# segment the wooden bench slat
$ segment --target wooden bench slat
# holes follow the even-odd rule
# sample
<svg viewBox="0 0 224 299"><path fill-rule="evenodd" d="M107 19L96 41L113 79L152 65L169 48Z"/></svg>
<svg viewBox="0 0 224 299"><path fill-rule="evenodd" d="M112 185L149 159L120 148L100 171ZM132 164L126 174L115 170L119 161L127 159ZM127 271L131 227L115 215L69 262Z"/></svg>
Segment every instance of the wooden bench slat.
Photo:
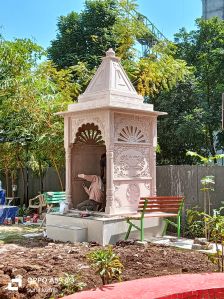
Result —
<svg viewBox="0 0 224 299"><path fill-rule="evenodd" d="M166 208L173 209L171 208L176 209L178 210L180 206L181 205L160 205L157 207L162 208Z"/></svg>
<svg viewBox="0 0 224 299"><path fill-rule="evenodd" d="M145 210L145 213L162 212L168 212L178 214L178 210L174 211L176 210L170 209L154 209L156 210L148 209L150 210ZM139 210L138 210L139 213L143 212Z"/></svg>
<svg viewBox="0 0 224 299"><path fill-rule="evenodd" d="M180 199L178 198L182 199L185 197L183 196L150 196L148 197L142 197L140 198L145 200L146 199Z"/></svg>
<svg viewBox="0 0 224 299"><path fill-rule="evenodd" d="M163 197L165 198L160 198L156 197L158 198L140 198L141 201L147 200L146 199L150 201L154 201L155 200L156 201L161 200L162 201L166 200L170 201L171 199L171 201L176 200L180 200L184 199L180 197L176 198L172 198L166 197L167 198Z"/></svg>
<svg viewBox="0 0 224 299"><path fill-rule="evenodd" d="M174 208L168 207L155 207L151 208L146 208L145 211L163 211L165 210L178 212L179 208L179 207ZM140 208L136 209L139 211L137 212L143 212L143 209L139 209Z"/></svg>
<svg viewBox="0 0 224 299"><path fill-rule="evenodd" d="M175 203L179 204L179 203L183 201L181 200L147 200L147 202L152 204L155 203L162 203L160 204L169 203ZM145 201L139 201L139 204L144 204Z"/></svg>
<svg viewBox="0 0 224 299"><path fill-rule="evenodd" d="M178 212L179 208L180 207L164 207L160 206L162 207L146 207L145 211L151 211L151 210L153 211L158 210L156 211L161 211L165 209L170 210L168 211L172 211L172 210L176 212ZM143 212L143 209L142 208L138 208L138 212Z"/></svg>
<svg viewBox="0 0 224 299"><path fill-rule="evenodd" d="M47 202L54 202L52 201L56 202L60 202L64 200L65 200L65 198L57 199L53 198L51 199L46 199Z"/></svg>
<svg viewBox="0 0 224 299"><path fill-rule="evenodd" d="M144 209L147 210L155 210L168 209L172 209L176 211L180 210L179 209L179 205L178 207L176 206L177 207L169 206L155 206L151 207L149 206L148 208L148 206ZM138 208L138 210L142 212L143 210L143 208Z"/></svg>
<svg viewBox="0 0 224 299"><path fill-rule="evenodd" d="M170 217L174 217L178 215L175 213L169 213L159 212L161 213L157 212L150 212L152 213L148 213L144 214L144 218L147 217L145 218L158 217L163 218ZM141 219L141 215L139 212L138 214L126 217L129 219Z"/></svg>
<svg viewBox="0 0 224 299"><path fill-rule="evenodd" d="M149 202L147 205L148 208L159 207L173 207L175 208L180 206L180 203L175 203L177 202L173 203L174 202L167 203L161 204L163 203L153 203ZM141 209L145 206L142 204L141 204L137 207L140 209Z"/></svg>
<svg viewBox="0 0 224 299"><path fill-rule="evenodd" d="M146 217L164 217L162 218L166 217L164 218L168 217L172 217L177 216L177 213L173 213L159 212L160 213L156 212L150 212L152 213L147 213L143 216Z"/></svg>
<svg viewBox="0 0 224 299"><path fill-rule="evenodd" d="M45 196L50 199L53 198L59 199L62 198L66 198L66 196L62 195L64 196L59 196L61 197L57 196L56 197L54 196Z"/></svg>
<svg viewBox="0 0 224 299"><path fill-rule="evenodd" d="M170 204L179 205L183 202L181 201L163 201L165 202L161 201L147 201L147 204L150 205L163 205ZM145 202L139 202L139 206L144 206Z"/></svg>
<svg viewBox="0 0 224 299"><path fill-rule="evenodd" d="M158 199L154 200L150 200L149 198L148 203L160 203L164 204L165 203L169 203L173 202L174 203L179 203L183 201L181 199L175 200L171 199L173 200L160 200ZM144 204L145 200L141 200L140 199L139 204Z"/></svg>
<svg viewBox="0 0 224 299"><path fill-rule="evenodd" d="M65 200L66 199L58 200L53 199L51 200L47 200L47 203L59 203Z"/></svg>

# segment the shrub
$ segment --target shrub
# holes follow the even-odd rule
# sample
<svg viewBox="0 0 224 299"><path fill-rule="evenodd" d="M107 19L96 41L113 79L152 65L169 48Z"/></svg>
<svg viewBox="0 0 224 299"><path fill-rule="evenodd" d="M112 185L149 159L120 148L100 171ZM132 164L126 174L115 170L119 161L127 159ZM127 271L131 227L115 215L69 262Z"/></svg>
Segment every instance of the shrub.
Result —
<svg viewBox="0 0 224 299"><path fill-rule="evenodd" d="M220 208L219 212L212 216L208 215L205 217L205 221L210 231L211 237L212 239L215 243L216 248L216 252L212 254L209 255L210 260L217 265L218 269L218 271L220 271L224 272L224 216L221 216L220 213L223 208ZM221 246L221 250L218 245L219 243Z"/></svg>
<svg viewBox="0 0 224 299"><path fill-rule="evenodd" d="M59 278L59 284L62 291L61 296L72 294L76 292L81 291L86 285L86 284L80 281L80 276L76 275L69 274L65 272L63 276Z"/></svg>
<svg viewBox="0 0 224 299"><path fill-rule="evenodd" d="M123 267L123 266L118 255L117 254L113 252L113 250L111 246L107 248L103 249L99 249L95 251L93 251L87 255L87 258L92 265L95 269L96 270L96 274L100 275L103 285L111 283L113 279L120 281L121 281L121 275Z"/></svg>
<svg viewBox="0 0 224 299"><path fill-rule="evenodd" d="M186 235L189 237L195 238L196 237L203 237L205 233L205 229L204 214L203 212L197 210L197 207L194 207L196 208L186 210Z"/></svg>

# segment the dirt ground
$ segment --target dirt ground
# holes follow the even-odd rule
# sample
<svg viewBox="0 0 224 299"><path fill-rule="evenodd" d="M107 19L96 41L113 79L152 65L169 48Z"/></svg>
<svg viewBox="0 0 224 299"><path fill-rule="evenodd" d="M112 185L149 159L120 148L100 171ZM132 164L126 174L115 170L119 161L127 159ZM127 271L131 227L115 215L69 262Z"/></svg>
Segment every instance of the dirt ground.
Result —
<svg viewBox="0 0 224 299"><path fill-rule="evenodd" d="M86 254L90 251L100 247L95 244L81 243L72 244L66 243L53 243L49 240L41 237L32 239L19 239L18 243L16 241L0 244L0 299L17 298L30 298L34 299L57 298L63 293L57 280L65 273L79 275L79 281L86 283L85 289L95 288L102 285L101 280L94 272L94 270L90 267L86 258ZM215 272L216 268L208 259L206 255L198 252L193 251L176 249L172 247L162 246L150 244L144 245L139 245L134 242L120 242L113 248L119 255L124 266L122 277L123 281L141 278L184 273ZM5 289L12 278L14 278L19 275L22 279L22 285L18 291L10 291Z"/></svg>

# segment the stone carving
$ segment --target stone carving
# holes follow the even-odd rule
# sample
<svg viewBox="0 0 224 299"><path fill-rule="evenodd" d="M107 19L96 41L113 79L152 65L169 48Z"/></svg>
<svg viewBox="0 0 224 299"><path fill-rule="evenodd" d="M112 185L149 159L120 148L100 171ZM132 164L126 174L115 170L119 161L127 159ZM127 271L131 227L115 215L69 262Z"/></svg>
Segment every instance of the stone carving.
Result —
<svg viewBox="0 0 224 299"><path fill-rule="evenodd" d="M98 114L99 113L95 113L92 112L88 113L81 113L77 115L76 116L76 117L71 120L72 123L71 128L72 126L71 135L71 143L74 143L78 129L84 124L90 123L86 120L91 120L91 123L94 123L92 124L97 125L102 134L102 138L105 142L106 144L106 139L107 141L109 137L107 136L110 134L105 132L108 130L105 130L105 116L102 112Z"/></svg>
<svg viewBox="0 0 224 299"><path fill-rule="evenodd" d="M83 125L79 128L77 134L76 133L75 143L78 144L85 144L98 145L102 145L104 144L104 140L102 138L101 131L99 130L97 125L94 125L94 123L88 123Z"/></svg>
<svg viewBox="0 0 224 299"><path fill-rule="evenodd" d="M145 181L144 185L146 189L149 189L147 190L151 191L151 185L149 181Z"/></svg>
<svg viewBox="0 0 224 299"><path fill-rule="evenodd" d="M130 83L127 77L123 71L122 71L120 66L119 63L113 62L114 69L115 73L115 88L116 88L123 91L133 92L137 93L136 92L133 87Z"/></svg>
<svg viewBox="0 0 224 299"><path fill-rule="evenodd" d="M152 143L152 128L151 119L148 117L136 115L126 115L118 113L116 113L115 116L115 142L141 143Z"/></svg>
<svg viewBox="0 0 224 299"><path fill-rule="evenodd" d="M119 190L120 186L120 182L114 182L114 195L115 207L121 207L122 205L122 203L118 195L116 194Z"/></svg>
<svg viewBox="0 0 224 299"><path fill-rule="evenodd" d="M132 145L131 147L129 146L115 146L114 151L115 162L114 165L114 174L115 178L130 177L128 178L141 177L150 177L149 162L149 155L150 149L146 147L141 147L138 145Z"/></svg>
<svg viewBox="0 0 224 299"><path fill-rule="evenodd" d="M128 202L132 203L136 203L139 199L140 195L140 189L138 185L139 184L134 183L130 183L128 186L126 193L126 197L128 201Z"/></svg>
<svg viewBox="0 0 224 299"><path fill-rule="evenodd" d="M130 143L145 143L145 138L141 130L136 126L125 126L118 135L118 141Z"/></svg>

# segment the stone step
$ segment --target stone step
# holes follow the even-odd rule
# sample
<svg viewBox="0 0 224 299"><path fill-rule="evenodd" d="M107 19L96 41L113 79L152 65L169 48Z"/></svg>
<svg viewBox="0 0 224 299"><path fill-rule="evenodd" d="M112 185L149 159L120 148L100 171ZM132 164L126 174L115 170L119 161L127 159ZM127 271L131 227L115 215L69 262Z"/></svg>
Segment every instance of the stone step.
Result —
<svg viewBox="0 0 224 299"><path fill-rule="evenodd" d="M47 237L54 240L54 241L71 242L85 242L88 240L87 235L87 228L75 226L66 225L58 224L47 225Z"/></svg>

